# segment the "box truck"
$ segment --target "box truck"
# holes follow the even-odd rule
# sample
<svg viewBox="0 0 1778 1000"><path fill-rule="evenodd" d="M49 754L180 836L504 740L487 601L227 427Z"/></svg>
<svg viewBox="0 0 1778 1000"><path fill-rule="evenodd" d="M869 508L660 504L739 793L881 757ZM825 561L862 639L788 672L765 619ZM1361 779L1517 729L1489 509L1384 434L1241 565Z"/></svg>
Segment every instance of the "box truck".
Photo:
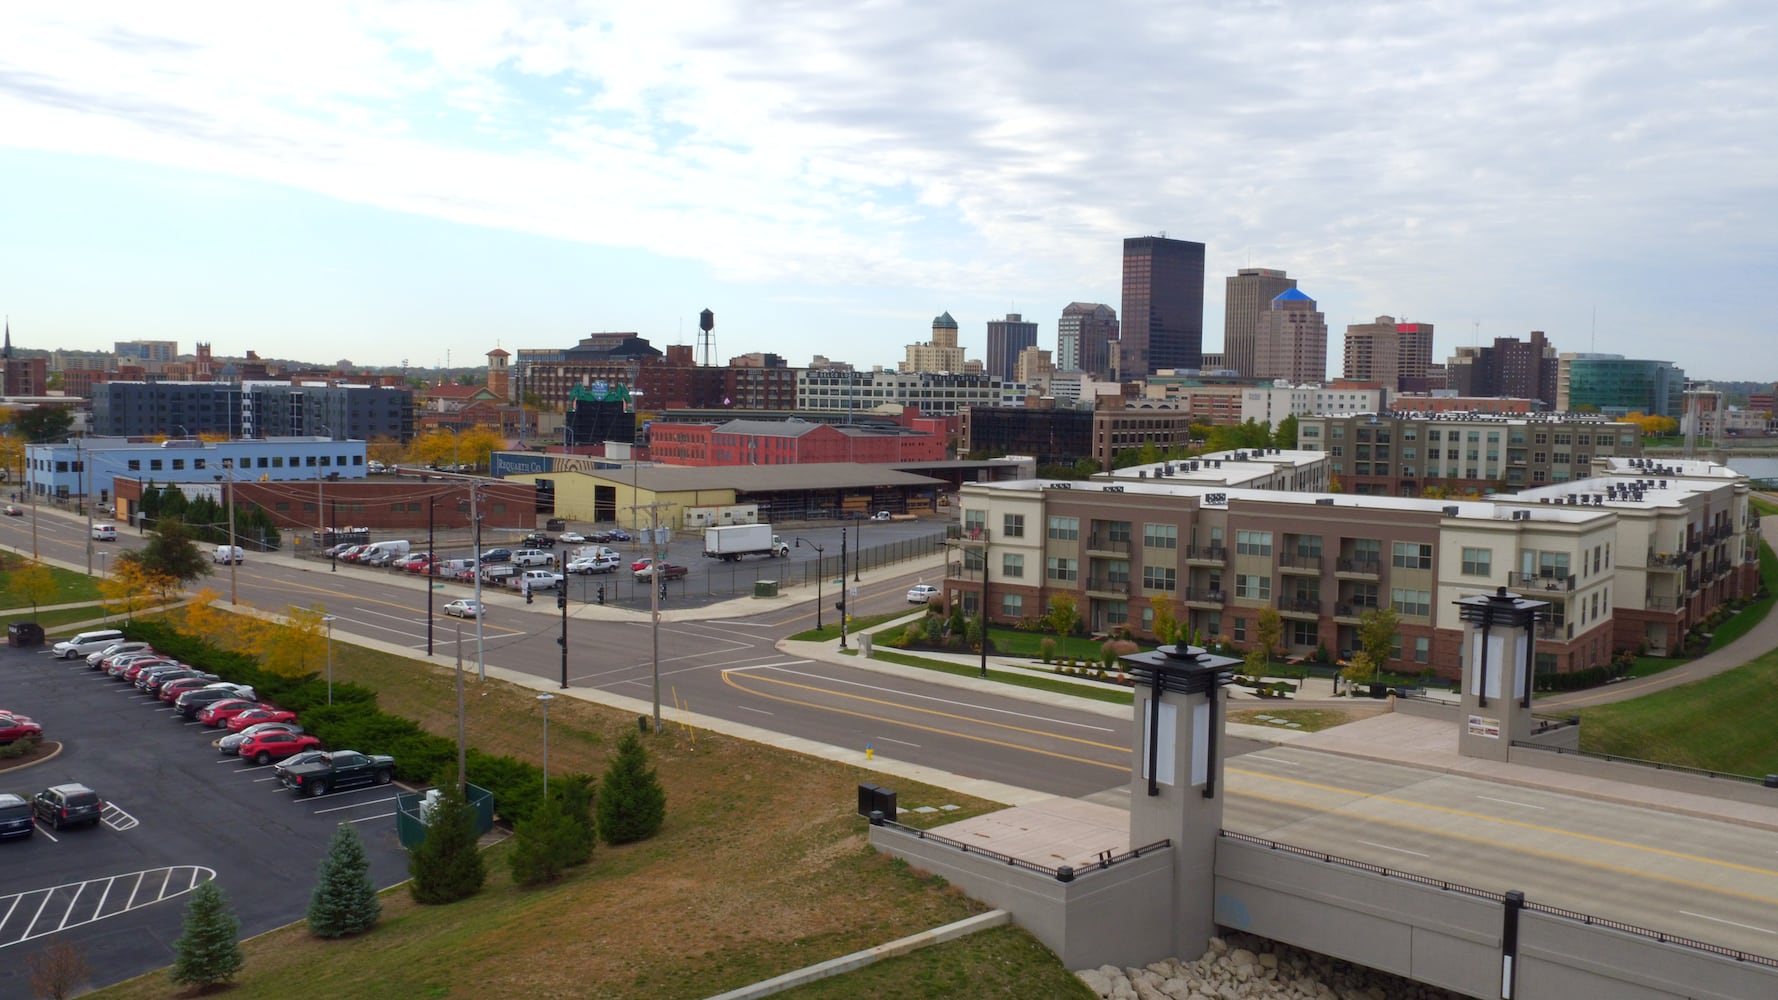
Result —
<svg viewBox="0 0 1778 1000"><path fill-rule="evenodd" d="M788 556L789 546L780 537L774 534L769 524L745 524L710 527L704 531L704 548L706 557L717 558L727 561L734 561L747 555Z"/></svg>

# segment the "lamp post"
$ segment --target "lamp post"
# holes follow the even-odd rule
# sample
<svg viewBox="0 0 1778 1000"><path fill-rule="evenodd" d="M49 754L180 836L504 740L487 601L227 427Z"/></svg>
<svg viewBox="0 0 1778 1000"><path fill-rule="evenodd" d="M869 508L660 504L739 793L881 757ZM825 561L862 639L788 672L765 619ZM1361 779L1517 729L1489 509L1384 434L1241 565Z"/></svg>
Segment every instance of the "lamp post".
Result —
<svg viewBox="0 0 1778 1000"><path fill-rule="evenodd" d="M823 547L805 539L801 536L797 536L795 540L796 547L801 547L805 541L817 552L817 586L816 625L818 631L822 626L822 577L825 571L822 556L824 552Z"/></svg>
<svg viewBox="0 0 1778 1000"><path fill-rule="evenodd" d="M434 543L436 494L428 498L428 527L427 550L428 561L426 573L427 597L427 656L434 655L434 586L433 579L437 574Z"/></svg>
<svg viewBox="0 0 1778 1000"><path fill-rule="evenodd" d="M332 693L333 682L332 677L333 659L331 638L333 622L337 620L336 616L326 615L324 613L322 620L326 627L327 633L327 702L330 706L333 702Z"/></svg>
<svg viewBox="0 0 1778 1000"><path fill-rule="evenodd" d="M848 533L842 524L840 561L840 570L841 598L837 605L837 609L840 613L840 635L839 648L843 650L847 649L847 627L848 621L845 582L847 563L847 541Z"/></svg>
<svg viewBox="0 0 1778 1000"><path fill-rule="evenodd" d="M547 803L548 791L549 767L548 718L549 706L555 695L546 692L536 696L542 706L543 714L543 760L542 764L543 778L543 795Z"/></svg>
<svg viewBox="0 0 1778 1000"><path fill-rule="evenodd" d="M864 519L862 514L855 519L855 528L857 539L856 548L858 554L854 557L853 564L854 575L853 582L860 582L860 574L862 559L862 526Z"/></svg>
<svg viewBox="0 0 1778 1000"><path fill-rule="evenodd" d="M109 555L109 551L99 551L98 556L100 561L101 577L104 580L106 573L106 561Z"/></svg>
<svg viewBox="0 0 1778 1000"><path fill-rule="evenodd" d="M236 551L235 513L233 501L233 473L234 462L233 458L223 458L222 462L226 477L224 499L227 506L228 522L228 560L230 576L230 603L238 606L237 567L239 561Z"/></svg>

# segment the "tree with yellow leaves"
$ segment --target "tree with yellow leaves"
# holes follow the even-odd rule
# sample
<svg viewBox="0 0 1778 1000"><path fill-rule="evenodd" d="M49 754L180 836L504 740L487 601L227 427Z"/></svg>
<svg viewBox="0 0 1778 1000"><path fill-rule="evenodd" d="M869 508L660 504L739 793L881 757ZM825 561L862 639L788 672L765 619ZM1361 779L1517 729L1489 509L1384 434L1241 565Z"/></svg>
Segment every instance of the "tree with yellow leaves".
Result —
<svg viewBox="0 0 1778 1000"><path fill-rule="evenodd" d="M100 582L99 589L107 613L132 616L138 611L152 606L163 596L176 592L179 586L178 581L147 568L139 560L119 558L112 573Z"/></svg>
<svg viewBox="0 0 1778 1000"><path fill-rule="evenodd" d="M184 622L187 630L201 637L214 639L223 637L238 627L238 618L216 607L220 594L211 588L203 588L184 609Z"/></svg>
<svg viewBox="0 0 1778 1000"><path fill-rule="evenodd" d="M57 586L53 575L48 567L40 562L33 562L12 572L7 588L10 596L21 603L30 603L34 614L41 605L53 599L57 592Z"/></svg>
<svg viewBox="0 0 1778 1000"><path fill-rule="evenodd" d="M27 442L25 438L15 433L0 434L0 469L10 473L16 470L22 482ZM3 422L10 423L10 419Z"/></svg>
<svg viewBox="0 0 1778 1000"><path fill-rule="evenodd" d="M322 666L325 654L325 609L320 606L306 608L291 606L286 609L283 623L255 618L247 636L248 649L260 659L262 668L281 676L295 678L317 672Z"/></svg>

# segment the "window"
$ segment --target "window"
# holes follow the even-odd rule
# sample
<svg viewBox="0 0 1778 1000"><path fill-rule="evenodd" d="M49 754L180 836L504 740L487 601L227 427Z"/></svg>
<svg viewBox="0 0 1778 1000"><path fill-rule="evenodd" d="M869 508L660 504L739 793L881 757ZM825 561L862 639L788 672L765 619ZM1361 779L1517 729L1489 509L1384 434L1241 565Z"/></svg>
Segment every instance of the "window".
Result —
<svg viewBox="0 0 1778 1000"><path fill-rule="evenodd" d="M1233 619L1233 637L1235 641L1245 642L1247 638L1246 619L1238 617Z"/></svg>
<svg viewBox="0 0 1778 1000"><path fill-rule="evenodd" d="M1268 532L1244 530L1237 530L1237 554L1242 555L1267 556L1272 555L1272 533Z"/></svg>
<svg viewBox="0 0 1778 1000"><path fill-rule="evenodd" d="M129 471L140 471L141 463L139 459L130 459L127 464Z"/></svg>
<svg viewBox="0 0 1778 1000"><path fill-rule="evenodd" d="M1539 567L1538 576L1546 578L1562 579L1569 576L1569 553L1557 552L1540 552L1539 557Z"/></svg>
<svg viewBox="0 0 1778 1000"><path fill-rule="evenodd" d="M1350 594L1350 603L1357 607L1367 609L1375 609L1378 605L1378 588L1376 584L1367 583L1353 584Z"/></svg>
<svg viewBox="0 0 1778 1000"><path fill-rule="evenodd" d="M1077 581L1078 577L1078 561L1072 558L1048 557L1046 561L1046 579L1065 582Z"/></svg>
<svg viewBox="0 0 1778 1000"><path fill-rule="evenodd" d="M1108 524L1108 534L1111 541L1126 546L1130 543L1132 535L1130 522L1115 521Z"/></svg>
<svg viewBox="0 0 1778 1000"><path fill-rule="evenodd" d="M1413 569L1430 569L1432 560L1432 546L1428 544L1396 541L1392 545L1392 566L1396 568Z"/></svg>
<svg viewBox="0 0 1778 1000"><path fill-rule="evenodd" d="M1011 594L1002 594L1001 614L1005 617L1014 618L1022 617L1023 602L1022 595L1015 593Z"/></svg>
<svg viewBox="0 0 1778 1000"><path fill-rule="evenodd" d="M985 529L986 519L986 511L980 510L964 510L963 531L965 536L979 538Z"/></svg>
<svg viewBox="0 0 1778 1000"><path fill-rule="evenodd" d="M1144 546L1148 548L1177 549L1178 545L1178 530L1175 524L1167 524L1145 523L1144 528Z"/></svg>
<svg viewBox="0 0 1778 1000"><path fill-rule="evenodd" d="M163 468L163 461L160 459L150 459L150 471L161 471Z"/></svg>
<svg viewBox="0 0 1778 1000"><path fill-rule="evenodd" d="M1128 615L1128 606L1126 601L1120 600L1108 600L1103 603L1104 621L1107 626L1116 626L1126 624Z"/></svg>
<svg viewBox="0 0 1778 1000"><path fill-rule="evenodd" d="M1048 521L1048 538L1052 540L1079 540L1079 517L1049 516Z"/></svg>
<svg viewBox="0 0 1778 1000"><path fill-rule="evenodd" d="M1430 663L1430 637L1421 636L1414 639L1414 661L1420 663Z"/></svg>
<svg viewBox="0 0 1778 1000"><path fill-rule="evenodd" d="M1171 592L1176 589L1176 572L1174 568L1148 565L1143 567L1143 585L1145 589Z"/></svg>
<svg viewBox="0 0 1778 1000"><path fill-rule="evenodd" d="M1236 574L1236 594L1237 598L1255 599L1263 601L1269 601L1271 597L1271 578L1265 575L1251 574Z"/></svg>
<svg viewBox="0 0 1778 1000"><path fill-rule="evenodd" d="M1399 588L1392 588L1392 607L1398 614L1425 617L1430 616L1431 592Z"/></svg>
<svg viewBox="0 0 1778 1000"><path fill-rule="evenodd" d="M172 469L179 472L185 468L185 461L182 459L172 459Z"/></svg>
<svg viewBox="0 0 1778 1000"><path fill-rule="evenodd" d="M1297 646L1316 646L1320 641L1316 623L1299 620L1291 620L1290 644Z"/></svg>
<svg viewBox="0 0 1778 1000"><path fill-rule="evenodd" d="M1003 519L1003 537L1010 538L1022 538L1024 534L1024 514L1004 514Z"/></svg>
<svg viewBox="0 0 1778 1000"><path fill-rule="evenodd" d="M1356 561L1375 564L1380 562L1381 541L1377 539L1369 539L1362 538L1353 540L1353 556Z"/></svg>
<svg viewBox="0 0 1778 1000"><path fill-rule="evenodd" d="M1491 575L1491 549L1464 547L1462 551L1462 575L1485 577Z"/></svg>
<svg viewBox="0 0 1778 1000"><path fill-rule="evenodd" d="M1022 578L1024 567L1024 554L1003 554L1003 564L1001 574L1003 578Z"/></svg>

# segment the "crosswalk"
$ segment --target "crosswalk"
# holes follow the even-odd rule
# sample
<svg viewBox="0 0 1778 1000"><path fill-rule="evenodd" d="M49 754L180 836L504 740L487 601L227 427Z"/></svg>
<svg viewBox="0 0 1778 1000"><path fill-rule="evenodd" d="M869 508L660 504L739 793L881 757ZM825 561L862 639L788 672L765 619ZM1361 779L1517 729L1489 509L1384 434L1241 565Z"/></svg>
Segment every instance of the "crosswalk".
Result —
<svg viewBox="0 0 1778 1000"><path fill-rule="evenodd" d="M216 872L208 867L181 865L140 871L0 896L0 949L179 897L216 876Z"/></svg>

